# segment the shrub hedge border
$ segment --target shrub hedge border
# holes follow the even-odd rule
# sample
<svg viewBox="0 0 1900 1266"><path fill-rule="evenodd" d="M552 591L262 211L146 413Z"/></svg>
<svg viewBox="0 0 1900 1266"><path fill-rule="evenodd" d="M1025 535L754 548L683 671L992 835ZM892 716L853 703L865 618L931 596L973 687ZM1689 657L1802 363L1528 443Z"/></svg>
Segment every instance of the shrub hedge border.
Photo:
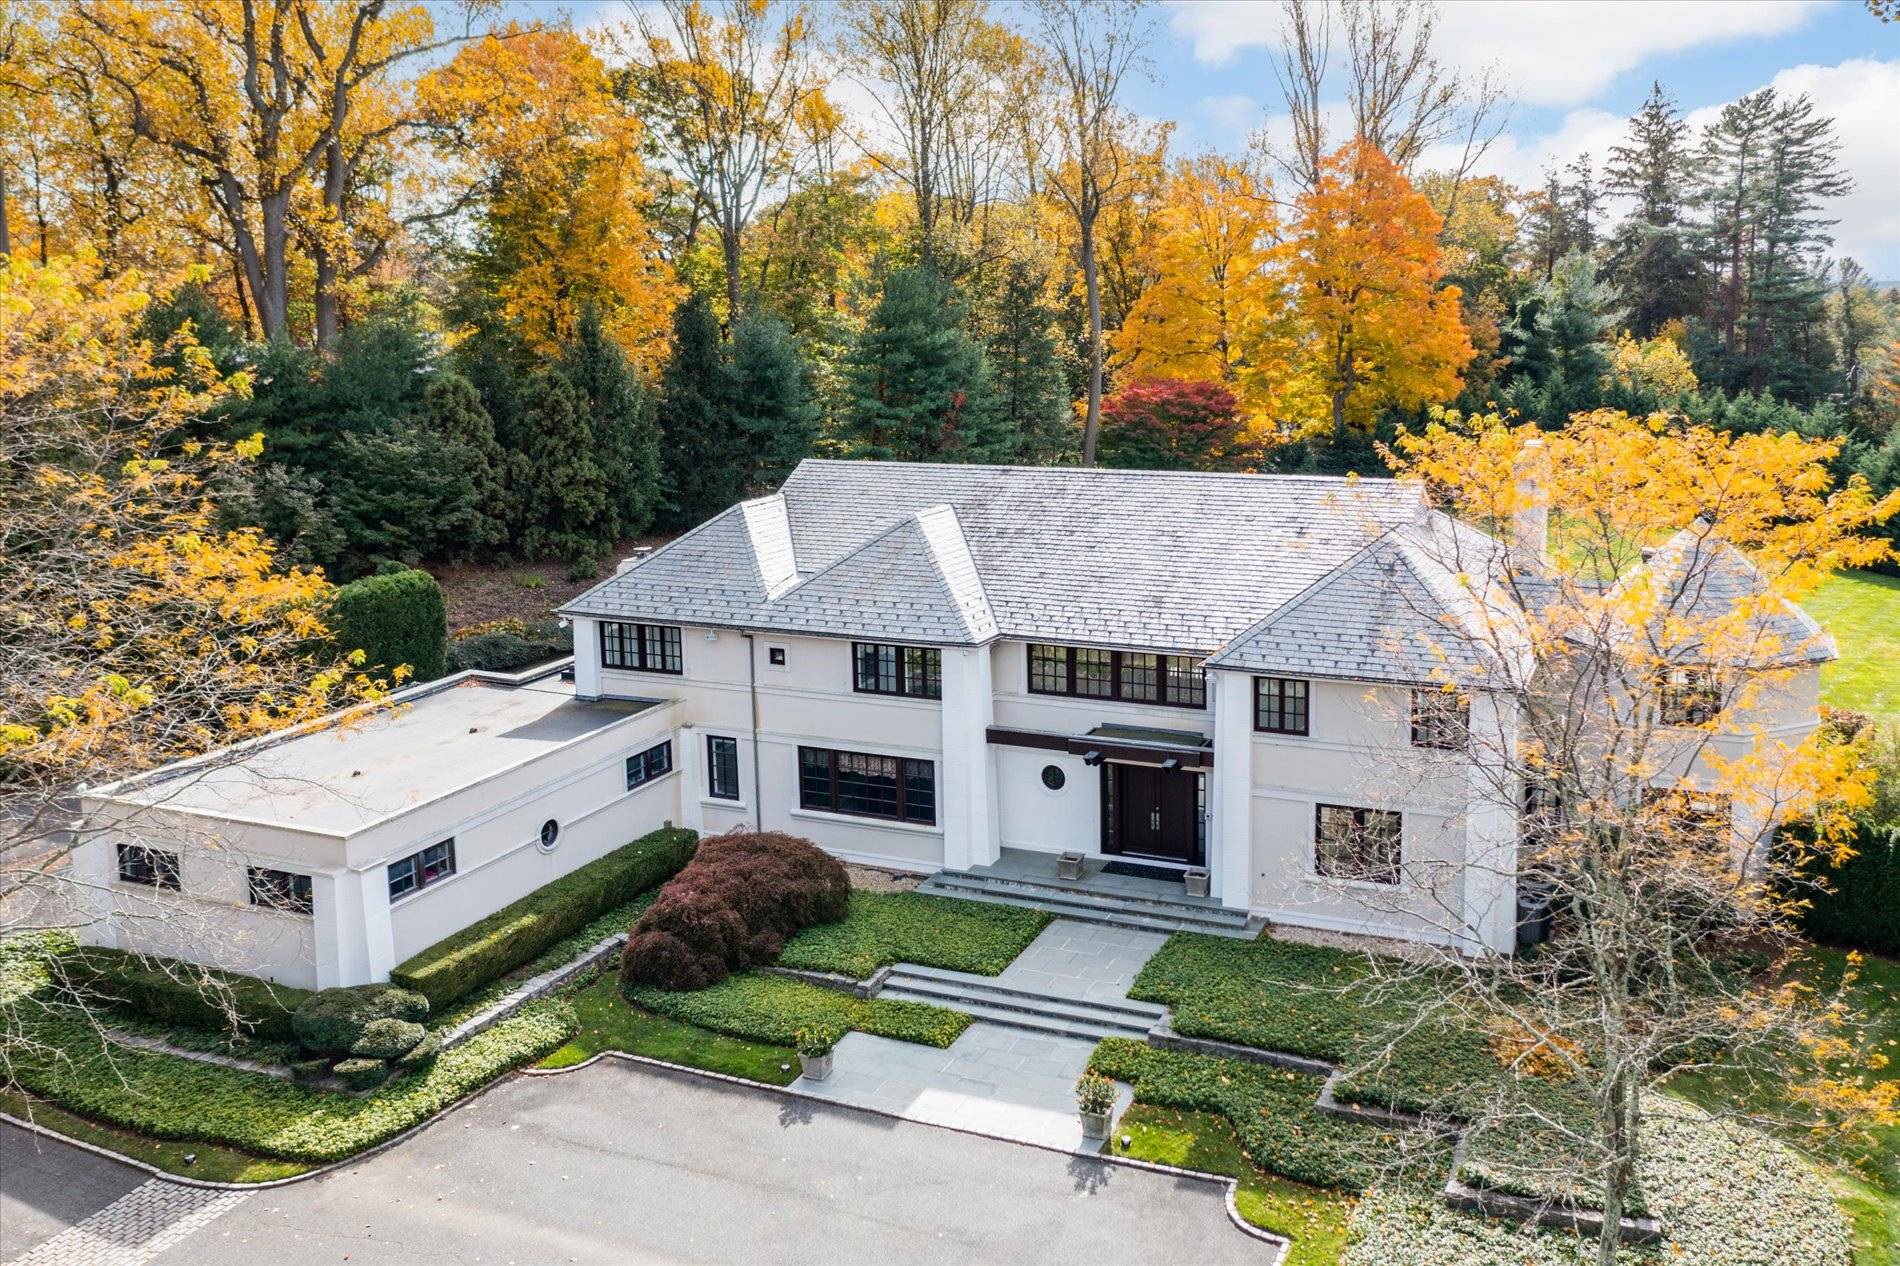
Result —
<svg viewBox="0 0 1900 1266"><path fill-rule="evenodd" d="M217 1032L229 1030L233 1012L248 1028L249 1036L268 1041L296 1041L291 1022L294 1011L313 995L311 991L155 955L144 955L108 947L86 946L59 955L57 970L68 990L82 990L154 1021ZM229 1011L215 1000L220 993L231 1003Z"/></svg>

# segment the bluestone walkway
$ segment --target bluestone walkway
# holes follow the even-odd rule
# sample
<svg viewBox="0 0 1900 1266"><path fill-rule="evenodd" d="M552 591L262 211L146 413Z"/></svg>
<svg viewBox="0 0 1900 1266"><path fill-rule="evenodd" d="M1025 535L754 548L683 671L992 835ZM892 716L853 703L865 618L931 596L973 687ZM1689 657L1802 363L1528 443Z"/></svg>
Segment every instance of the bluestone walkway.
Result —
<svg viewBox="0 0 1900 1266"><path fill-rule="evenodd" d="M950 1047L941 1049L851 1032L836 1045L833 1075L822 1083L800 1078L797 1088L838 1102L876 1109L910 1120L1069 1150L1096 1150L1100 1145L1084 1141L1073 1092L1095 1046L1094 1042L1045 1035L980 1021L971 1025ZM1143 963L1167 940L1164 935L1057 919L997 978L998 983L1055 997L1103 1002L1123 999ZM1116 1112L1125 1108L1131 1096L1123 1087Z"/></svg>

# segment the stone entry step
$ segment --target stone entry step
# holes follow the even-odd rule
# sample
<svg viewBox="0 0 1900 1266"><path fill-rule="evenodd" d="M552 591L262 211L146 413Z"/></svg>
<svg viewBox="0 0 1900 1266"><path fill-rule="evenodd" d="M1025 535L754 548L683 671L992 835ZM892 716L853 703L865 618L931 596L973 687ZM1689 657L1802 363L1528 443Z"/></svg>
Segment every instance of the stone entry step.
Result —
<svg viewBox="0 0 1900 1266"><path fill-rule="evenodd" d="M1083 888L989 875L968 871L937 871L918 890L946 896L1045 910L1067 919L1165 933L1184 931L1248 938L1258 934L1259 926L1244 912L1211 905L1099 893Z"/></svg>
<svg viewBox="0 0 1900 1266"><path fill-rule="evenodd" d="M912 1001L956 1010L999 1025L1068 1038L1096 1041L1112 1036L1141 1039L1165 1017L1165 1009L1127 1001L1102 1004L1038 994L996 985L977 977L977 983L958 978L961 974L900 967L891 973L877 997Z"/></svg>

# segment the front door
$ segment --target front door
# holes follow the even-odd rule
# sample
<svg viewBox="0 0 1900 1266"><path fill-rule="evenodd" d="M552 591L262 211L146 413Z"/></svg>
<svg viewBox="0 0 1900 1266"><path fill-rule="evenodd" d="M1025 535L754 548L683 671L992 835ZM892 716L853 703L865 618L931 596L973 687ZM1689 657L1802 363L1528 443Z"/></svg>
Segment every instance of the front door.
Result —
<svg viewBox="0 0 1900 1266"><path fill-rule="evenodd" d="M1200 806L1202 773L1185 770L1168 770L1150 766L1104 763L1103 849L1105 853L1199 865L1204 864Z"/></svg>

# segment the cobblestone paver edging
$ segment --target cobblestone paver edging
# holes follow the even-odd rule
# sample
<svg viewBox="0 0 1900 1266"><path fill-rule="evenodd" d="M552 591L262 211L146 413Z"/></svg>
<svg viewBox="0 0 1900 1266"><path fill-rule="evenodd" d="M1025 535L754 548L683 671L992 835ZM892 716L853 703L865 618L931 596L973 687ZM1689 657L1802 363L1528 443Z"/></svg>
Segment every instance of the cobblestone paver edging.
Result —
<svg viewBox="0 0 1900 1266"><path fill-rule="evenodd" d="M108 1205L10 1262L8 1266L141 1266L249 1198L246 1192L198 1189L155 1179L146 1181Z"/></svg>
<svg viewBox="0 0 1900 1266"><path fill-rule="evenodd" d="M288 1067L211 1052L197 1051L177 1046L167 1041L118 1029L110 1028L104 1030L106 1038L118 1044L147 1051L216 1065L224 1068L288 1080L291 1075Z"/></svg>

